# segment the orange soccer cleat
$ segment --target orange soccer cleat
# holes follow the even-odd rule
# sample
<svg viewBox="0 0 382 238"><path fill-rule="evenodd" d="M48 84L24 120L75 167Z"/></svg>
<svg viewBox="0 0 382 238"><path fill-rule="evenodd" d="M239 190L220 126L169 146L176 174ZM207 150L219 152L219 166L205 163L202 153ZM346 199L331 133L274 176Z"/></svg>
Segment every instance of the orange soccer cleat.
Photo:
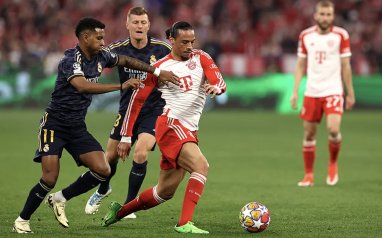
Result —
<svg viewBox="0 0 382 238"><path fill-rule="evenodd" d="M311 173L307 174L306 173L302 181L298 182L297 186L298 185L300 187L307 187L312 186L314 185L313 180L313 174Z"/></svg>
<svg viewBox="0 0 382 238"><path fill-rule="evenodd" d="M328 168L328 175L326 181L327 184L331 186L333 186L337 184L338 180L338 169L337 164L332 164L334 165L329 165Z"/></svg>

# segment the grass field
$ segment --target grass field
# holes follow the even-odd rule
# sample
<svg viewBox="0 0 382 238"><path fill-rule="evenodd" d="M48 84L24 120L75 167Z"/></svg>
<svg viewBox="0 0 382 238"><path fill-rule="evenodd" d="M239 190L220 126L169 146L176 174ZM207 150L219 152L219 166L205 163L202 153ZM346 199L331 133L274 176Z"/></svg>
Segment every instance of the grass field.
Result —
<svg viewBox="0 0 382 238"><path fill-rule="evenodd" d="M300 188L295 185L303 174L303 165L301 155L302 127L297 115L281 116L275 113L239 111L206 112L202 118L199 136L201 149L209 160L210 170L205 191L198 205L194 219L197 225L210 231L209 237L382 237L382 112L352 112L345 115L342 128L344 140L340 157L340 180L337 186L329 187L325 184L326 167L328 160L327 135L323 124L319 130L315 168L315 186L311 188ZM112 199L123 203L127 190L127 179L131 164L130 160L119 165L119 169L112 183L113 192L100 209L98 214L91 216L84 215L84 206L91 192L73 199L67 203L66 213L71 227L67 229L60 227L45 204L41 205L31 219L31 227L35 233L30 237L184 237L172 230L179 217L185 182L180 187L173 200L151 210L139 212L136 220L122 221L108 228L101 228L100 218L105 214L107 206ZM1 178L0 237L14 237L19 236L10 232L14 221L23 206L30 189L40 178L40 166L31 161L37 144L37 135L38 123L43 111L1 111L0 113L0 174ZM251 201L257 201L266 205L271 212L271 223L267 231L257 234L250 234L243 230L238 223L238 215L242 206ZM105 146L114 117L113 113L88 113L88 129ZM66 152L61 160L61 173L54 191L61 189L76 179L85 169L77 166ZM159 169L159 154L156 150L149 158L148 175L144 183L144 188L155 184Z"/></svg>

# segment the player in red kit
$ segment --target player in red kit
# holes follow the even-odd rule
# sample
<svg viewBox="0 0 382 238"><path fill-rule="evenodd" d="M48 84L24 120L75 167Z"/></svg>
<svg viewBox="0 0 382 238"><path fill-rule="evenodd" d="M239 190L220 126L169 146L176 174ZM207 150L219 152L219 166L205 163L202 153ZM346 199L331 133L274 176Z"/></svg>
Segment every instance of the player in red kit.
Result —
<svg viewBox="0 0 382 238"><path fill-rule="evenodd" d="M110 210L103 219L102 226L108 226L118 221L125 216L137 211L154 207L172 198L178 186L187 172L191 174L186 188L180 220L174 229L181 233L193 233L204 234L209 232L196 227L192 221L194 210L202 194L207 177L208 169L208 163L198 146L197 131L200 117L208 94L213 96L223 94L226 89L226 85L218 68L208 54L200 50L193 49L195 38L193 27L188 22L176 22L171 29L169 39L173 48L170 54L153 64L162 69L170 69L179 76L180 85L170 85L158 84L158 78L150 74L142 83L141 88L134 93L127 110L121 134L123 136L118 147L119 157L124 158L129 154L131 147L131 138L133 125L145 100L154 88L158 87L162 94L165 104L162 115L158 117L156 124L156 139L162 155L160 164L161 170L157 185L142 192L137 198L122 206L115 202L111 203Z"/></svg>
<svg viewBox="0 0 382 238"><path fill-rule="evenodd" d="M334 17L334 4L330 1L319 1L316 6L314 17L317 24L305 30L299 35L298 58L295 74L295 81L291 103L292 107L296 109L297 105L298 88L306 68L307 70L307 83L305 91L303 105L300 116L303 120L304 135L303 144L303 156L305 168L305 174L304 179L297 184L302 187L313 186L314 181L313 172L313 167L315 156L316 135L317 127L324 113L326 116L326 120L329 137L329 149L330 157L328 167L328 173L326 183L332 186L338 182L338 168L337 161L342 139L340 131L340 128L344 104L344 93L343 84L346 88L345 105L346 110L351 110L355 102L355 96L352 83L352 75L350 61L351 52L348 32L344 29L333 25Z"/></svg>

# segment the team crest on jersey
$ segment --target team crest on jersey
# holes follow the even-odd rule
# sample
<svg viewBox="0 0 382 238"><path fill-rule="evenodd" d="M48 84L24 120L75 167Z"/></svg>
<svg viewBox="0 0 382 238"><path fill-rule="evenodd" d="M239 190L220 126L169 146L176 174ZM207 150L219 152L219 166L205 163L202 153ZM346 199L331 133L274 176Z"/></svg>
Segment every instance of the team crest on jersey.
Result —
<svg viewBox="0 0 382 238"><path fill-rule="evenodd" d="M49 150L49 145L47 144L45 144L43 150L44 152L48 152Z"/></svg>
<svg viewBox="0 0 382 238"><path fill-rule="evenodd" d="M329 40L327 43L329 47L333 47L334 45L334 40Z"/></svg>
<svg viewBox="0 0 382 238"><path fill-rule="evenodd" d="M98 62L97 68L99 73L103 72L102 71L102 66L100 62Z"/></svg>
<svg viewBox="0 0 382 238"><path fill-rule="evenodd" d="M187 65L190 70L194 70L196 67L196 62L194 61L189 61L187 64Z"/></svg>
<svg viewBox="0 0 382 238"><path fill-rule="evenodd" d="M73 65L73 71L75 74L82 73L81 66L78 62L75 62Z"/></svg>
<svg viewBox="0 0 382 238"><path fill-rule="evenodd" d="M152 64L156 62L157 60L155 56L156 55L151 55L150 58L150 64Z"/></svg>

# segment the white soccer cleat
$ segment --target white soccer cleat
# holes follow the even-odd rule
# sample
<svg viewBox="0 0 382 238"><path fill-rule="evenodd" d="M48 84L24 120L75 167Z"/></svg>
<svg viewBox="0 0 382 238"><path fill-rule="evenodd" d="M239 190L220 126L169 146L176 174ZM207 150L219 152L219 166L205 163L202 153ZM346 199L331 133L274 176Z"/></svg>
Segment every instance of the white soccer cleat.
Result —
<svg viewBox="0 0 382 238"><path fill-rule="evenodd" d="M314 185L313 179L313 175L312 174L309 174L305 175L302 181L298 182L297 186L298 185L300 187L309 187Z"/></svg>
<svg viewBox="0 0 382 238"><path fill-rule="evenodd" d="M59 223L61 225L65 228L67 228L69 227L69 223L66 217L65 212L65 202L56 202L53 197L53 194L49 194L46 200L46 202L48 205L52 210L54 214L56 219Z"/></svg>
<svg viewBox="0 0 382 238"><path fill-rule="evenodd" d="M326 181L327 185L332 186L336 185L339 179L338 178L338 174L333 175L335 176L327 176L327 177Z"/></svg>
<svg viewBox="0 0 382 238"><path fill-rule="evenodd" d="M124 217L126 219L135 219L138 217L134 214L136 213L132 213Z"/></svg>
<svg viewBox="0 0 382 238"><path fill-rule="evenodd" d="M14 225L12 231L20 234L31 233L33 233L32 229L31 231L29 220L22 221L17 219L16 219L14 223Z"/></svg>
<svg viewBox="0 0 382 238"><path fill-rule="evenodd" d="M97 213L103 199L110 195L112 191L111 187L109 185L109 188L106 194L103 195L98 193L98 191L97 191L90 196L85 207L85 213L91 215L89 214L93 214Z"/></svg>

